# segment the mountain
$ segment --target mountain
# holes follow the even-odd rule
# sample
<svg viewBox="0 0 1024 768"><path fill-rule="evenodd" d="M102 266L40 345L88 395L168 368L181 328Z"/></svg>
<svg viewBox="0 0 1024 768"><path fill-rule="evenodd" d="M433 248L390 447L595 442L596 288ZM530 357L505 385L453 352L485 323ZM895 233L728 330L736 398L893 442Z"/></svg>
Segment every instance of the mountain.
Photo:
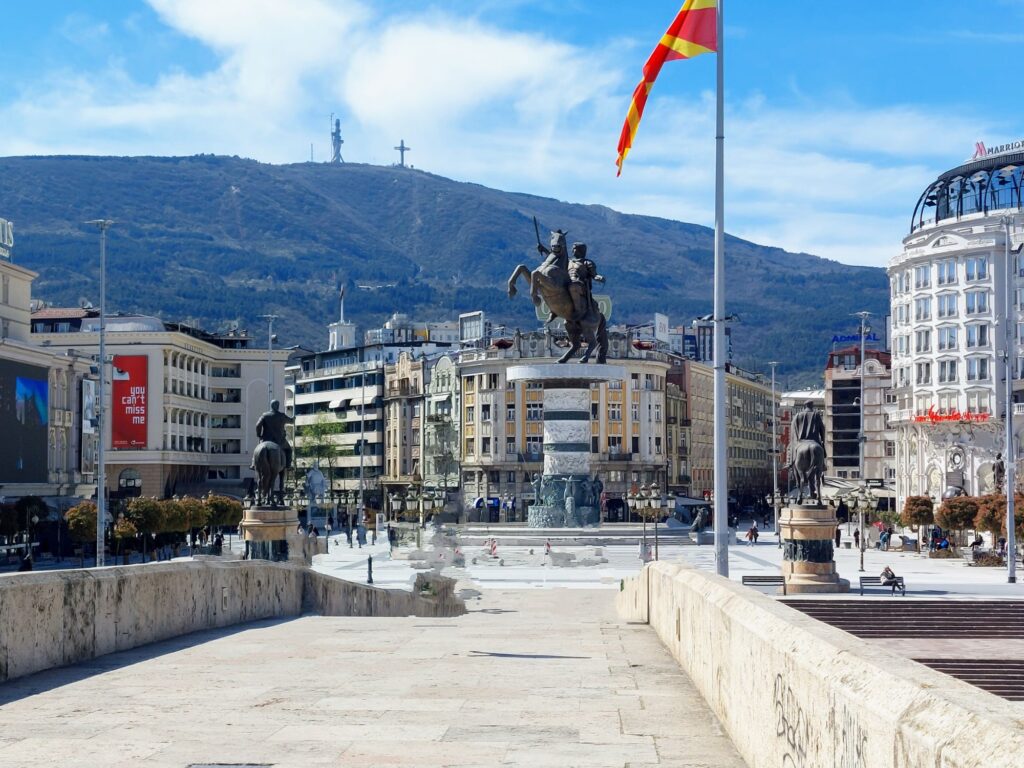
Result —
<svg viewBox="0 0 1024 768"><path fill-rule="evenodd" d="M454 318L458 312L484 309L493 321L527 329L536 326L532 305L523 294L510 301L504 285L517 263L537 264L533 218L537 216L546 242L548 229L561 228L574 240L587 242L614 302L612 323L649 322L656 311L667 314L675 325L712 311L713 231L705 227L457 182L414 169L353 164L268 165L237 157L204 156L186 157L0 157L0 216L16 222L15 261L40 273L33 295L54 304L75 305L83 298L98 303L98 235L87 219L113 218L107 249L108 303L111 311L141 312L218 329L236 321L259 338L268 312L282 316L276 326L282 343L322 347L326 339L325 324L337 315L337 280L349 281L345 313L362 327L377 327L395 310L423 320ZM882 269L852 266L727 237L727 310L741 317L732 334L737 364L763 370L768 359L781 360L780 375L787 384L819 382L832 335L854 331L853 312L866 309L884 317L888 306L887 280Z"/></svg>

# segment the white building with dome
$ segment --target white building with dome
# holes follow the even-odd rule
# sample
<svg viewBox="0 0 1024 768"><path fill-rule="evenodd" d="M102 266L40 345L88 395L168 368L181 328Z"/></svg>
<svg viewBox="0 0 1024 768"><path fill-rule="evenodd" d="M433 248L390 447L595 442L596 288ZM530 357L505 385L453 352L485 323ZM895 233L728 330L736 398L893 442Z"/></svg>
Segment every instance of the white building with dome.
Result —
<svg viewBox="0 0 1024 768"><path fill-rule="evenodd" d="M1024 339L1020 317L1024 280L1015 252L1006 262L1006 248L1021 244L1024 219L1022 208L1023 151L984 152L980 144L974 159L943 174L925 189L915 208L902 252L888 264L891 298L894 406L889 421L896 430L896 490L899 509L907 496L925 494L937 499L957 488L972 496L993 491L993 467L999 453L1006 454L1004 412L1005 328L1008 321L1014 331L1009 358L1019 380L1024 369ZM1019 457L1019 435L1024 429L1024 404L1015 406L1019 427L1011 455Z"/></svg>

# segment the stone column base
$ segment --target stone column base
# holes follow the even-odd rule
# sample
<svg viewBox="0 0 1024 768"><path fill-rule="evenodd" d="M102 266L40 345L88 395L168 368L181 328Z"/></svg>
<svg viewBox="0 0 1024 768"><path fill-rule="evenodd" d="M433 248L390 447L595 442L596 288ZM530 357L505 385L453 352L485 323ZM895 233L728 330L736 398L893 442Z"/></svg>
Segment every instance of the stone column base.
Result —
<svg viewBox="0 0 1024 768"><path fill-rule="evenodd" d="M840 578L836 572L833 551L834 534L838 523L833 509L822 505L796 505L782 509L780 516L780 531L783 539L784 555L782 574L786 581L786 594L844 593L850 590L849 581Z"/></svg>

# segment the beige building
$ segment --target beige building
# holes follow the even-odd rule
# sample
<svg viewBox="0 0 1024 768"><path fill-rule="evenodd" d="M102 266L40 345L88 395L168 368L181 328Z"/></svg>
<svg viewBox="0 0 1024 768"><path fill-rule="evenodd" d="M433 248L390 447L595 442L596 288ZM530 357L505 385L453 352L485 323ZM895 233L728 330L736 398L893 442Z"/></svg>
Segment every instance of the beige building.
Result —
<svg viewBox="0 0 1024 768"><path fill-rule="evenodd" d="M251 348L251 339L242 333L214 334L182 324L166 323L152 316L114 315L107 318L106 348L111 361L104 419L107 489L114 493L141 486L143 495L198 494L211 490L241 497L254 475L249 466L256 440L253 426L269 405L270 391L283 400L285 352ZM98 356L99 318L96 310L44 308L32 315L32 338L39 344L80 356Z"/></svg>
<svg viewBox="0 0 1024 768"><path fill-rule="evenodd" d="M543 470L543 392L536 383L523 382L508 385L505 371L525 358L540 363L554 361L563 351L549 332L520 335L508 346L462 350L459 360L462 399L460 420L462 491L464 504L474 519L524 520L533 492L530 479ZM663 353L633 349L624 336L614 334L610 340L609 361L626 369L625 379L595 386L591 389L591 466L605 484L604 520L622 520L628 515L623 498L633 484L652 484L664 489L669 465L665 426L665 396L669 357Z"/></svg>
<svg viewBox="0 0 1024 768"><path fill-rule="evenodd" d="M751 374L729 364L726 376L727 403L728 483L729 492L742 504L763 500L772 487L772 435L771 431L772 399L771 387L760 374ZM673 379L684 383L689 409L687 422L689 431L688 455L691 479L691 495L698 496L711 492L714 488L713 371L712 366L686 359L679 370L673 370Z"/></svg>

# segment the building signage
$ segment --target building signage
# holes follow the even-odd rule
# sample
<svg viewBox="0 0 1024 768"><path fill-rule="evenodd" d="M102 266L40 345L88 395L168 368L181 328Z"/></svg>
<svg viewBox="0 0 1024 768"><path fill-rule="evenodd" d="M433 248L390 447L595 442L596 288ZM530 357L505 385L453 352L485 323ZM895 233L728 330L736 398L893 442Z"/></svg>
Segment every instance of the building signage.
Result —
<svg viewBox="0 0 1024 768"><path fill-rule="evenodd" d="M1019 151L1024 151L1024 140L1017 140L1015 141L989 148L981 141L976 142L974 154L970 160L975 161L994 156Z"/></svg>
<svg viewBox="0 0 1024 768"><path fill-rule="evenodd" d="M926 414L915 415L914 422L921 423L970 422L987 422L990 418L990 413L978 413L970 411L961 412L955 409L947 413L941 413L932 406Z"/></svg>
<svg viewBox="0 0 1024 768"><path fill-rule="evenodd" d="M112 439L111 444L113 449L145 449L147 445L148 389L148 357L144 355L115 355L113 359L111 406L112 415L111 422Z"/></svg>
<svg viewBox="0 0 1024 768"><path fill-rule="evenodd" d="M860 334L848 334L844 335L835 335L831 338L833 344L839 343L860 342L861 338ZM880 338L874 333L870 332L863 335L865 343L880 343Z"/></svg>
<svg viewBox="0 0 1024 768"><path fill-rule="evenodd" d="M655 313L654 318L654 335L656 340L667 344L670 340L669 335L669 319L665 314Z"/></svg>
<svg viewBox="0 0 1024 768"><path fill-rule="evenodd" d="M10 260L11 256L11 249L13 249L14 243L13 222L0 218L0 258Z"/></svg>
<svg viewBox="0 0 1024 768"><path fill-rule="evenodd" d="M82 393L82 404L81 413L82 421L81 428L82 434L90 435L95 434L97 425L96 416L96 381L89 379L83 379L81 383Z"/></svg>

